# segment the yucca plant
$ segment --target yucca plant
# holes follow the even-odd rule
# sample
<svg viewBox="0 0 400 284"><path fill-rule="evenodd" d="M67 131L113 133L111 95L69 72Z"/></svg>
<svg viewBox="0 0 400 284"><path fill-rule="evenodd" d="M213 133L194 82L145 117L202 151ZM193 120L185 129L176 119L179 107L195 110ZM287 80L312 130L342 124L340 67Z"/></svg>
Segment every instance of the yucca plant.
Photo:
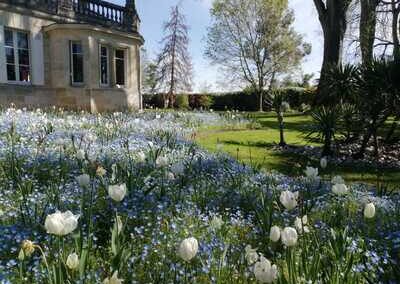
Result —
<svg viewBox="0 0 400 284"><path fill-rule="evenodd" d="M332 147L332 142L335 138L335 136L338 130L338 124L340 117L340 107L327 107L321 106L323 107L318 108L311 112L311 116L314 121L313 125L307 136L310 137L314 135L318 135L316 136L323 141L323 147L322 156L330 156L333 154Z"/></svg>
<svg viewBox="0 0 400 284"><path fill-rule="evenodd" d="M325 75L325 78L320 90L321 96L320 100L320 104L327 106L333 106L338 105L344 103L353 103L355 99L357 90L357 81L359 77L359 71L358 67L348 64L338 66L334 65L329 68Z"/></svg>
<svg viewBox="0 0 400 284"><path fill-rule="evenodd" d="M394 62L390 62L383 60L374 60L369 64L360 66L361 77L360 75L357 81L359 91L356 103L362 115L362 119L365 123L364 128L365 126L366 131L363 138L359 152L354 156L357 158L361 158L364 156L365 150L372 136L374 139L375 157L379 155L378 135L378 131L385 123L390 116L394 114L394 107L396 104L396 96L394 90L394 79L397 74L395 74Z"/></svg>

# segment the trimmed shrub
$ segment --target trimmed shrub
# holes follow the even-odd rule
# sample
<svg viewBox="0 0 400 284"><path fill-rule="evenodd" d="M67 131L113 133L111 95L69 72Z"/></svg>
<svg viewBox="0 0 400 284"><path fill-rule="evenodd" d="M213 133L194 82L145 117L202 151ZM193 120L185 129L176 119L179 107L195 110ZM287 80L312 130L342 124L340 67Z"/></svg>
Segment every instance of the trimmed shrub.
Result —
<svg viewBox="0 0 400 284"><path fill-rule="evenodd" d="M209 95L203 95L205 94L199 95L195 94L197 95L189 95L189 104L191 109L208 109L212 106L213 102L213 97Z"/></svg>
<svg viewBox="0 0 400 284"><path fill-rule="evenodd" d="M188 110L189 108L189 96L187 95L177 95L176 98L175 103L175 107L181 110Z"/></svg>

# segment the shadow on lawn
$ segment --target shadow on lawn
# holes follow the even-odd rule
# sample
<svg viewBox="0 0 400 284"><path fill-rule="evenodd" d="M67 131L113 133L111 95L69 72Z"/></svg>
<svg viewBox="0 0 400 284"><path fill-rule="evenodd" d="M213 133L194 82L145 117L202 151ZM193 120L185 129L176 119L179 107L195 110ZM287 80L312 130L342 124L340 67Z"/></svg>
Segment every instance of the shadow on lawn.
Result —
<svg viewBox="0 0 400 284"><path fill-rule="evenodd" d="M273 170L289 176L296 177L304 175L304 169L308 166L319 167L319 161L312 160L307 156L300 154L282 152L272 148L278 144L259 141L255 141L241 142L233 140L225 140L221 143L237 147L237 153L231 153L234 157L238 158L254 167L268 171ZM343 165L341 166L330 166L321 173L324 180L329 180L336 175L341 175L345 177L347 182L362 182L374 185L381 179L384 183L397 185L400 184L400 175L398 169L377 169L371 166L363 165L351 166ZM251 150L257 148L260 150L265 150L266 154L261 154Z"/></svg>

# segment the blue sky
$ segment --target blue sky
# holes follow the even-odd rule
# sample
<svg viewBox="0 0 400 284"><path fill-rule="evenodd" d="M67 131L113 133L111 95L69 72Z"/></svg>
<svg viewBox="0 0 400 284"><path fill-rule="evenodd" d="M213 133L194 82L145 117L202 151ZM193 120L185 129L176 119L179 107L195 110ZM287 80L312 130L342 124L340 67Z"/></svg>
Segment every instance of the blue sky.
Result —
<svg viewBox="0 0 400 284"><path fill-rule="evenodd" d="M222 89L218 83L223 80L223 75L218 72L218 68L210 65L208 61L203 57L205 43L205 39L210 21L209 10L212 0L136 0L137 8L142 21L141 26L141 32L146 41L145 46L150 58L154 58L160 49L159 41L162 39L162 26L164 22L168 20L171 6L175 5L179 2L182 2L182 11L186 15L188 24L190 27L190 55L191 53L194 69L194 91L198 90L203 86L205 82L213 86L214 90ZM313 48L312 54L304 60L302 68L305 73L319 73L322 59L322 47L323 41L317 15L312 0L289 0L291 8L295 10L296 17L295 28L298 32L304 35L306 41L312 44ZM119 4L124 4L124 0L112 0L112 2Z"/></svg>

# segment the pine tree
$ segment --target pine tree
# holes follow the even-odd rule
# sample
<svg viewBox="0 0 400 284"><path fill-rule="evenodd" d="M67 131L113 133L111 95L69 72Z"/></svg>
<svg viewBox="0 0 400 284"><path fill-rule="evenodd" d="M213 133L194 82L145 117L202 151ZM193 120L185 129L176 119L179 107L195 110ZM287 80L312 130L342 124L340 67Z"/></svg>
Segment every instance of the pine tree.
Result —
<svg viewBox="0 0 400 284"><path fill-rule="evenodd" d="M157 64L158 68L158 80L159 90L164 93L164 107L174 107L176 92L190 92L192 84L192 64L188 49L189 41L188 32L189 28L186 24L185 16L179 11L179 6L175 6L171 10L170 20L164 24L164 37L161 42L163 46L161 52L158 56Z"/></svg>

